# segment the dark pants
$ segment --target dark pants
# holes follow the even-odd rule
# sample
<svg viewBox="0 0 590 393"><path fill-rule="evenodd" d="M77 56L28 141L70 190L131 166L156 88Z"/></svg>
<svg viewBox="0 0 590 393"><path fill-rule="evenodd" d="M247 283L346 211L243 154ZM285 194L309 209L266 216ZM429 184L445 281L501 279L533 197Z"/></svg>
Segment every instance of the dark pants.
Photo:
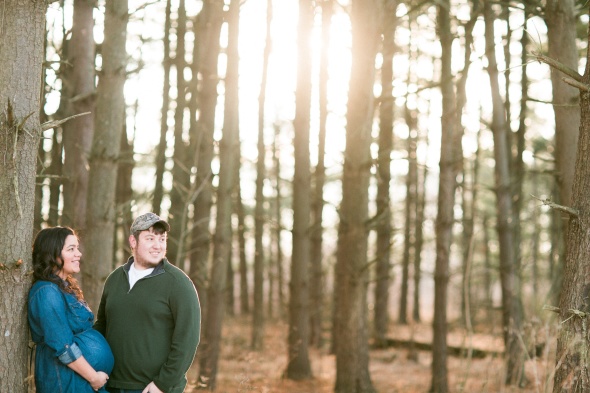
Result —
<svg viewBox="0 0 590 393"><path fill-rule="evenodd" d="M123 389L113 388L109 388L107 389L109 393L142 393L143 389L137 390Z"/></svg>

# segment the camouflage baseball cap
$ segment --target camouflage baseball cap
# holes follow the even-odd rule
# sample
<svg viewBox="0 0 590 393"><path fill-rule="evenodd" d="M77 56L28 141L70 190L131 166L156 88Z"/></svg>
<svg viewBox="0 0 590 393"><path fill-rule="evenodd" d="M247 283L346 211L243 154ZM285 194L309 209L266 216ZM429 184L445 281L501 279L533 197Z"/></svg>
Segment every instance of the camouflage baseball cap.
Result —
<svg viewBox="0 0 590 393"><path fill-rule="evenodd" d="M155 224L159 222L163 223L166 229L166 231L170 231L170 227L168 223L164 220L154 213L148 212L137 217L134 221L130 228L131 233L139 231L147 230Z"/></svg>

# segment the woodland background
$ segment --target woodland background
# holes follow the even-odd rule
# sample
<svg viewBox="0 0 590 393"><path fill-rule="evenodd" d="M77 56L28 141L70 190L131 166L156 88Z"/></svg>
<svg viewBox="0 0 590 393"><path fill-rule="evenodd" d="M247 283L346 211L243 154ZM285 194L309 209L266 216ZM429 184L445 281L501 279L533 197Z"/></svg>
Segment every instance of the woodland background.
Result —
<svg viewBox="0 0 590 393"><path fill-rule="evenodd" d="M30 391L26 297L30 282L30 246L35 233L44 226L68 225L79 232L84 254L81 284L91 308L96 310L105 277L128 256L127 232L134 216L151 210L169 220L168 260L186 270L198 290L204 312L201 342L188 389L334 392L417 391L590 391L586 360L589 337L587 332L590 182L589 146L588 3L574 0L491 1L301 0L139 0L59 1L3 0L0 6L0 242L0 392ZM253 384L232 374L231 362L238 359L260 380Z"/></svg>

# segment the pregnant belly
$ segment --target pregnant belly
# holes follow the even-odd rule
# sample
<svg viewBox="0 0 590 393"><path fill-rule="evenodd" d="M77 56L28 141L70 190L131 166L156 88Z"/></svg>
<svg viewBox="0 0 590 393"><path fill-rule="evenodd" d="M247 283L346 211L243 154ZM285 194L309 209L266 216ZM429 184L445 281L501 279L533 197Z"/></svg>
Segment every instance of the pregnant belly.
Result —
<svg viewBox="0 0 590 393"><path fill-rule="evenodd" d="M110 374L113 368L114 362L114 358L111 350L105 338L97 331L93 329L86 330L88 331L77 334L74 340L79 347L84 357L93 368L98 371L102 371Z"/></svg>

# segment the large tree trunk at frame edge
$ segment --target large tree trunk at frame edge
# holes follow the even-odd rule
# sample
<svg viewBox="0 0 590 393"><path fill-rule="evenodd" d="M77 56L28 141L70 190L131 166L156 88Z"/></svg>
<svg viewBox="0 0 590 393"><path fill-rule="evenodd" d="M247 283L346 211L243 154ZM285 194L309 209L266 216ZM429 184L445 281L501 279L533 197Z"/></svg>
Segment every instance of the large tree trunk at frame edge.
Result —
<svg viewBox="0 0 590 393"><path fill-rule="evenodd" d="M579 216L573 216L570 221L567 238L567 243L563 273L563 282L559 307L559 321L561 325L557 342L556 367L553 392L557 393L590 392L590 376L588 370L588 349L590 345L590 337L588 333L588 316L590 312L590 302L589 298L590 286L590 231L590 162L590 156L586 153L590 145L590 92L586 90L580 94L581 117L572 195L572 207L577 210ZM587 60L585 73L581 82L586 86L590 86L590 64ZM586 58L590 58L590 52Z"/></svg>
<svg viewBox="0 0 590 393"><path fill-rule="evenodd" d="M31 281L31 247L33 234L34 197L37 150L40 137L39 113L46 3L42 1L20 0L6 0L1 5L2 21L0 25L0 192L2 199L0 206L0 289L2 299L0 303L0 392L23 393L27 391L28 330L26 310L27 297Z"/></svg>
<svg viewBox="0 0 590 393"><path fill-rule="evenodd" d="M566 206L571 204L574 176L576 151L577 147L580 121L579 92L573 87L567 84L562 80L563 76L558 70L551 69L551 77L553 96L553 107L555 118L555 151L556 179L559 189L559 203ZM579 58L576 40L576 29L577 13L575 9L576 0L547 0L545 11L545 19L547 26L548 56L577 71ZM558 299L562 277L561 263L559 263L553 279L552 294L552 299ZM562 214L562 219L558 222L563 225L562 233L564 245L567 237L568 225L567 219Z"/></svg>

